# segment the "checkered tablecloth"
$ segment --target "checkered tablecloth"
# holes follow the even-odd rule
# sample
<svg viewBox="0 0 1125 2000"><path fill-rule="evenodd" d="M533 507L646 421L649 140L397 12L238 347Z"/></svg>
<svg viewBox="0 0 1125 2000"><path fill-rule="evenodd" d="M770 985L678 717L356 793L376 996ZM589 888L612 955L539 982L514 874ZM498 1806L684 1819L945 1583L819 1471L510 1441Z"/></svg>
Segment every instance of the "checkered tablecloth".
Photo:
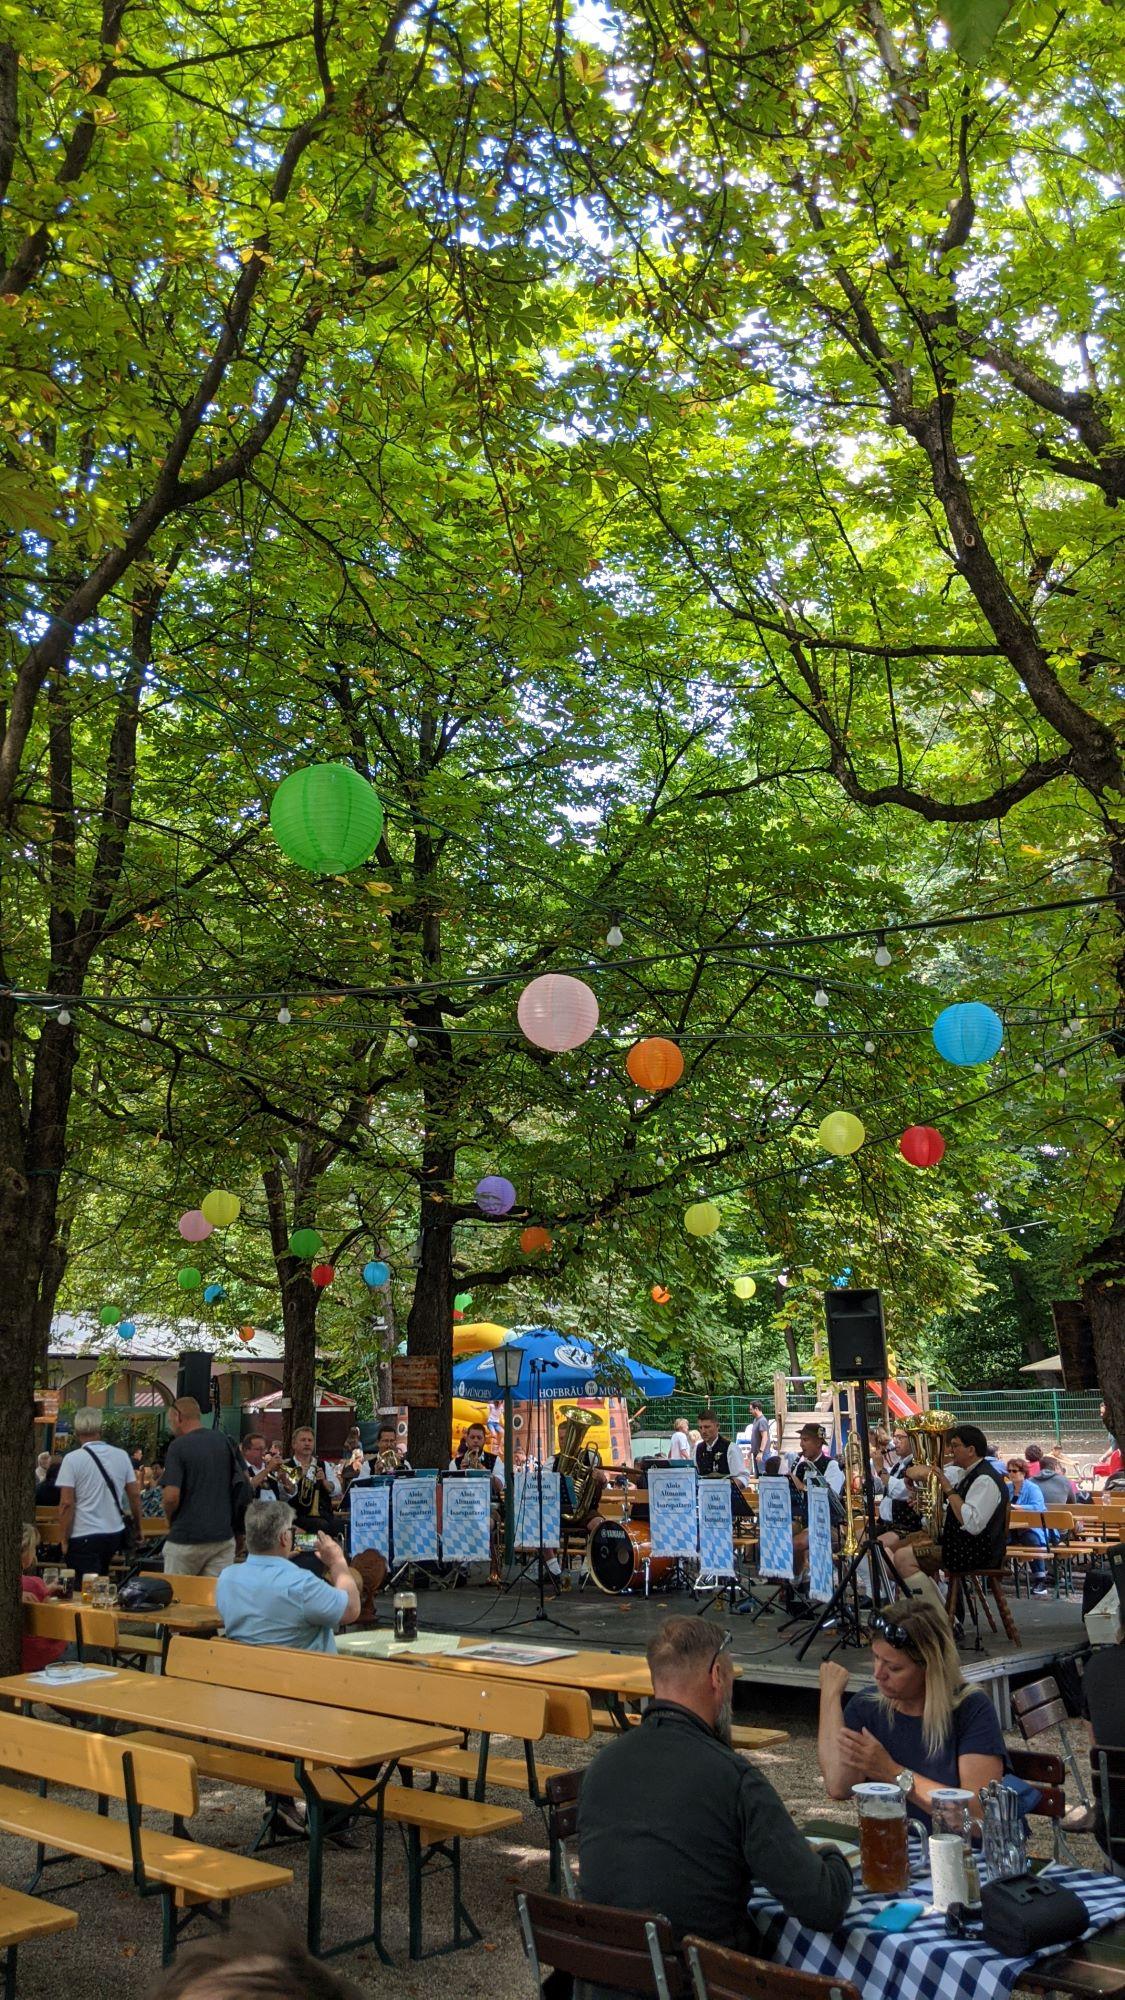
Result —
<svg viewBox="0 0 1125 2000"><path fill-rule="evenodd" d="M870 1930L869 1921L889 1900L858 1890L850 1911L835 1933L816 1932L787 1917L775 1900L763 1893L752 1898L748 1909L765 1937L763 1955L800 1970L855 1982L866 2000L1006 2000L1022 1973L1038 1959L1050 1958L1050 1952L1027 1958L1007 1958L991 1950L978 1937L963 1940L946 1937L944 1914L922 1914L908 1930L894 1934ZM1091 1920L1085 1939L1125 1919L1125 1882L1110 1875L1054 1866L1046 1871L1050 1878L1074 1890L1087 1907ZM932 1892L927 1877L914 1880L907 1898L927 1904Z"/></svg>

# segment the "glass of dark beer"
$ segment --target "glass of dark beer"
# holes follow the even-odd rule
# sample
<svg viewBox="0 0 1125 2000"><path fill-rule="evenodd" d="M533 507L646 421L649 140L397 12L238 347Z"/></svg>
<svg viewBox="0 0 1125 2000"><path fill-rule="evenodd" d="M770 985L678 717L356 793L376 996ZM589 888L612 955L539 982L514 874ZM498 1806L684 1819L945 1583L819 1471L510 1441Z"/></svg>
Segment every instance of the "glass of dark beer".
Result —
<svg viewBox="0 0 1125 2000"><path fill-rule="evenodd" d="M901 1895L908 1889L910 1880L907 1835L906 1802L898 1785L868 1782L853 1786L852 1793L857 1802L859 1818L860 1873L863 1887L873 1893Z"/></svg>

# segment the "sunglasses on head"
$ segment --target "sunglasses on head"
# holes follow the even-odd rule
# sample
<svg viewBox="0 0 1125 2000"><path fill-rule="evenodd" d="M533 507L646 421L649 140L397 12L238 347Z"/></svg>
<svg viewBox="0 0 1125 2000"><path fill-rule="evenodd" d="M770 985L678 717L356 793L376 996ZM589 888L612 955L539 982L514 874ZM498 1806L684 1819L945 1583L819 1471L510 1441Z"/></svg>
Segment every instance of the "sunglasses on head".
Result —
<svg viewBox="0 0 1125 2000"><path fill-rule="evenodd" d="M732 1649L733 1633L729 1629L722 1632L710 1664L712 1669L722 1654Z"/></svg>
<svg viewBox="0 0 1125 2000"><path fill-rule="evenodd" d="M887 1615L880 1612L869 1619L867 1628L869 1637L873 1639L878 1638L906 1653L919 1664L923 1664L921 1655L907 1628L903 1626Z"/></svg>

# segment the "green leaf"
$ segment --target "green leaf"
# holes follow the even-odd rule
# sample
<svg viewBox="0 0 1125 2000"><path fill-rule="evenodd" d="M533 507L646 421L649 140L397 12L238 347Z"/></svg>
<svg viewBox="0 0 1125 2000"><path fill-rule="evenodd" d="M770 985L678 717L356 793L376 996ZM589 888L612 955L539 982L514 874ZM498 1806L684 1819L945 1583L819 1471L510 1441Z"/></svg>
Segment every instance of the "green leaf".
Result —
<svg viewBox="0 0 1125 2000"><path fill-rule="evenodd" d="M945 0L942 17L949 29L952 45L968 66L977 66L988 53L1011 7L1012 0Z"/></svg>

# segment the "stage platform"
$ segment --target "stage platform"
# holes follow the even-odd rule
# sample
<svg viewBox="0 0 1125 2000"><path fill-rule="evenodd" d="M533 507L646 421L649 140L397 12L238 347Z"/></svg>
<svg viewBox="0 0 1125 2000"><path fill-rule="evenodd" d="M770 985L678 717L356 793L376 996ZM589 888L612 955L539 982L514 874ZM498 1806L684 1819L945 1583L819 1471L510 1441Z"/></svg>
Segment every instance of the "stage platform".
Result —
<svg viewBox="0 0 1125 2000"><path fill-rule="evenodd" d="M966 1679L988 1691L1003 1727L1011 1728L1010 1694L1013 1687L1052 1671L1055 1663L1087 1647L1079 1598L1068 1599L1008 1599L1023 1645L1013 1649L1002 1631L994 1636L985 1628L981 1653L969 1642L959 1648ZM652 1632L670 1615L693 1615L709 1604L708 1596L681 1592L654 1594L651 1598L609 1596L590 1585L546 1599L547 1614L576 1629L571 1635L550 1623L522 1622L511 1627L510 1636L530 1644L564 1644L642 1654ZM704 1614L732 1632L732 1651L741 1671L736 1690L736 1710L748 1720L761 1701L796 1695L815 1700L820 1662L829 1655L836 1634L822 1632L800 1660L795 1652L808 1625L784 1626L778 1614L732 1615L725 1597ZM530 1619L536 1608L535 1591L527 1583L505 1595L493 1588L431 1589L418 1592L419 1625L424 1630L456 1630L478 1638L497 1636L508 1621ZM850 1669L856 1689L871 1677L867 1649L835 1648L830 1655Z"/></svg>

